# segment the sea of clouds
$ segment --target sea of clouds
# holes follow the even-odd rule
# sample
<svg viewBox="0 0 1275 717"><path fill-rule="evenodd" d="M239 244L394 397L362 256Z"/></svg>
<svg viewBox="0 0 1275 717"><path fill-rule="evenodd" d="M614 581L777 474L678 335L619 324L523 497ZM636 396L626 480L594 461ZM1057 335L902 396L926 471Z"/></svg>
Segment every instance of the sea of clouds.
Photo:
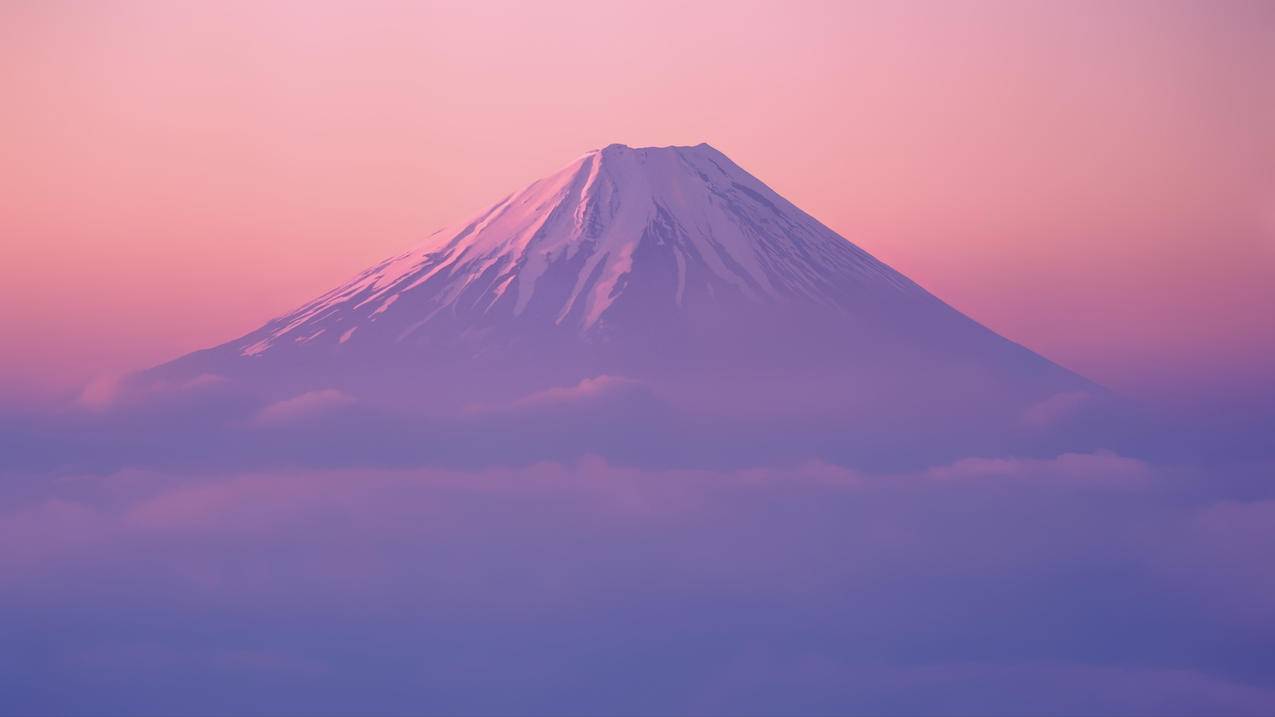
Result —
<svg viewBox="0 0 1275 717"><path fill-rule="evenodd" d="M973 455L916 469L874 472L815 459L738 467L658 467L597 455L505 465L291 466L270 462L173 460L86 470L45 465L58 442L47 440L40 460L9 461L0 484L0 711L7 714L847 714L1270 714L1275 711L1275 497L1271 459L1154 462L1105 450L1039 456ZM280 423L349 402L318 396L269 409L243 431L277 431Z"/></svg>

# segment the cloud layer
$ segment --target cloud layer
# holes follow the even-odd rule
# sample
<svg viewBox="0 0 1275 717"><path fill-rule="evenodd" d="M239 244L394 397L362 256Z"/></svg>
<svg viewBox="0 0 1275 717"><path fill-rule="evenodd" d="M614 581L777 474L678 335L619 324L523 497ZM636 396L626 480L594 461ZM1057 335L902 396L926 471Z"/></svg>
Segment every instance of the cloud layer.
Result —
<svg viewBox="0 0 1275 717"><path fill-rule="evenodd" d="M918 714L1269 714L1275 707L1275 685L1260 667L1275 636L1270 551L1275 548L1275 501L1259 496L1218 497L1228 476L1159 467L1108 452L1040 458L972 458L914 472L876 475L820 463L729 471L619 468L598 458L504 469L266 470L203 475L130 469L108 475L8 476L6 506L0 514L1 711L29 714L178 713L217 711L330 713L414 711L460 713Z"/></svg>

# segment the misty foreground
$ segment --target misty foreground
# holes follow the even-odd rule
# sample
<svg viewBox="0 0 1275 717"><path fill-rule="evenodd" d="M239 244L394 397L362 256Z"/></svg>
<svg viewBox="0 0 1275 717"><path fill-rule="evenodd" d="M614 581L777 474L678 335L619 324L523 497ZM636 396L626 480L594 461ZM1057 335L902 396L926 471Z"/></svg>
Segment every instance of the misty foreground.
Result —
<svg viewBox="0 0 1275 717"><path fill-rule="evenodd" d="M0 712L7 714L1110 714L1270 714L1274 708L1275 582L1269 557L1275 545L1275 502L1269 490L1272 461L1163 466L1101 450L1043 458L973 457L914 471L873 474L814 460L791 466L728 469L624 467L597 457L502 468L270 468L201 471L127 467L102 473L5 471L0 528Z"/></svg>
<svg viewBox="0 0 1275 717"><path fill-rule="evenodd" d="M709 146L642 149L600 149L241 338L87 390L73 404L0 417L0 714L529 714L985 714L1275 714L1275 448L1275 410L1168 416L1136 406L974 322L808 216Z"/></svg>
<svg viewBox="0 0 1275 717"><path fill-rule="evenodd" d="M213 379L176 387L145 402L0 418L0 713L21 715L220 714L1179 714L1271 714L1275 709L1275 501L1269 417L1228 415L1211 422L1131 421L1103 436L1086 417L1105 405L1066 394L1029 406L1003 431L976 422L947 431L866 420L857 432L841 417L691 413L635 381L604 376L499 405L476 406L451 417L377 410L336 391L318 391L260 406Z"/></svg>

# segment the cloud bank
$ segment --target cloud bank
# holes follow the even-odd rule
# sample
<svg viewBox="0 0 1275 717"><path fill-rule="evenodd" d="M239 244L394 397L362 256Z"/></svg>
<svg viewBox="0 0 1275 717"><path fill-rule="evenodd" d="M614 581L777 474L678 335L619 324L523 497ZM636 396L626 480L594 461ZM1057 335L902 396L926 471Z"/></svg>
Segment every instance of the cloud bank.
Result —
<svg viewBox="0 0 1275 717"><path fill-rule="evenodd" d="M1160 466L1101 451L1042 458L971 458L912 472L877 474L816 462L786 468L646 469L617 466L596 457L515 468L275 469L213 473L127 469L104 475L8 475L0 524L0 612L6 616L0 651L0 712L29 714L204 713L213 703L220 712L385 713L403 709L458 714L831 714L1269 714L1275 707L1275 686L1263 666L1275 633L1270 553L1275 547L1275 499L1222 489L1238 477Z"/></svg>

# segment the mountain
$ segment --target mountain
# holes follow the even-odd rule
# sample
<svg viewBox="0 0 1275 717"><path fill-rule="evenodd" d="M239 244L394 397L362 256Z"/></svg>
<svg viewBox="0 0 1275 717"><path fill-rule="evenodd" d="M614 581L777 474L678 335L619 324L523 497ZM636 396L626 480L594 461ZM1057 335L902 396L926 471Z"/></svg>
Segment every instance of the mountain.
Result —
<svg viewBox="0 0 1275 717"><path fill-rule="evenodd" d="M332 391L362 404L408 407L434 415L461 414L485 406L517 406L557 391L560 398L639 389L678 411L706 416L804 416L811 420L857 417L859 426L957 426L975 415L1011 422L1057 396L1101 393L1093 384L981 326L811 217L709 145L638 148L616 144L585 154L562 169L505 197L468 220L436 231L415 248L377 264L318 298L234 341L178 359L137 376L137 385L181 383L212 375L267 403L318 391Z"/></svg>

